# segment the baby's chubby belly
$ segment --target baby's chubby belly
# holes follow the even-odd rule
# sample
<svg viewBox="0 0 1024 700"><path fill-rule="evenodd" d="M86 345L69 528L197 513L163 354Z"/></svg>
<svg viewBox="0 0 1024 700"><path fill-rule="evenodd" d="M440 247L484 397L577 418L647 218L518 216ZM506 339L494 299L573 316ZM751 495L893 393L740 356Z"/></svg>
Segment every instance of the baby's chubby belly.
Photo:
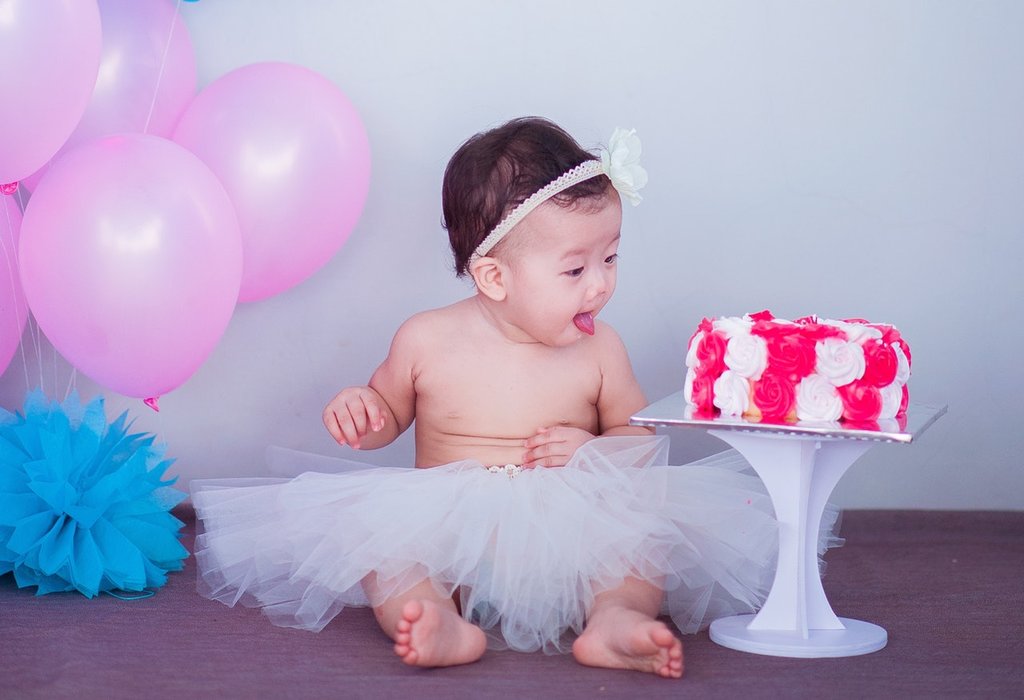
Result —
<svg viewBox="0 0 1024 700"><path fill-rule="evenodd" d="M523 464L527 435L505 437L485 436L422 430L417 430L416 467L429 467L469 459L478 461L485 465Z"/></svg>
<svg viewBox="0 0 1024 700"><path fill-rule="evenodd" d="M540 429L562 426L579 428L594 434L599 432L597 407L578 392L535 390L489 392L487 400L460 395L456 388L448 392L436 392L417 400L415 423L417 466L431 466L469 459L489 465L522 464L526 453L526 441L537 434Z"/></svg>
<svg viewBox="0 0 1024 700"><path fill-rule="evenodd" d="M579 428L593 434L598 434L597 417L591 406L591 410L565 412L529 419L522 415L503 422L510 429L502 432L486 429L492 425L492 421L477 421L468 415L462 420L433 421L416 418L416 466L421 467L435 466L468 459L478 461L487 466L524 463L527 450L526 441L537 434L540 429L561 426Z"/></svg>

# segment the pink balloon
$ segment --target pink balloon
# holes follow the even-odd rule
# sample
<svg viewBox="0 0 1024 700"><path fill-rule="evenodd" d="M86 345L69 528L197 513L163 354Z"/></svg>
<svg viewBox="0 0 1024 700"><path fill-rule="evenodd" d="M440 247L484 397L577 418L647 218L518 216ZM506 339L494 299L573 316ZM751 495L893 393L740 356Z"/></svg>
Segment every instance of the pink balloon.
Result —
<svg viewBox="0 0 1024 700"><path fill-rule="evenodd" d="M37 170L53 156L72 132L83 113L96 81L101 45L100 15L95 0L3 0L0 6L0 103L0 184L19 180Z"/></svg>
<svg viewBox="0 0 1024 700"><path fill-rule="evenodd" d="M201 365L220 339L233 312L241 279L241 241L236 217L226 192L213 174L197 157L170 141L157 137L126 133L92 141L62 156L40 183L25 212L20 245L20 271L27 301L43 332L68 361L98 383L127 396L144 398L158 396L182 384Z"/></svg>
<svg viewBox="0 0 1024 700"><path fill-rule="evenodd" d="M270 297L306 279L327 262L343 245L362 211L369 187L370 153L368 140L356 108L332 82L307 68L281 63L262 63L245 66L225 75L201 91L180 119L173 138L205 161L225 186L235 206L243 236L244 262L240 302Z"/></svg>
<svg viewBox="0 0 1024 700"><path fill-rule="evenodd" d="M90 100L77 126L55 157L89 140L116 133L142 133L169 137L178 119L196 93L196 60L187 27L180 17L173 0L99 0L102 28L102 47L98 74ZM24 185L33 192L48 165L25 179Z"/></svg>
<svg viewBox="0 0 1024 700"><path fill-rule="evenodd" d="M28 311L18 271L17 247L22 218L21 210L14 198L9 196L0 196L0 376L6 370L18 347L27 321Z"/></svg>

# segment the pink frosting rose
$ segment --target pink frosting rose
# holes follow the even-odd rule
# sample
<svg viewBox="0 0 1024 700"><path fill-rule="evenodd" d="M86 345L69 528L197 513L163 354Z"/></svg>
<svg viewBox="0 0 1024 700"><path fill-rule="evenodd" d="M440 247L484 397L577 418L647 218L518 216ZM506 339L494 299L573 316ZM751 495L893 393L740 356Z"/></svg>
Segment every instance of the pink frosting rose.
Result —
<svg viewBox="0 0 1024 700"><path fill-rule="evenodd" d="M893 347L882 340L868 340L863 346L865 361L865 370L862 380L877 387L885 387L892 383L896 376L898 367L898 359Z"/></svg>
<svg viewBox="0 0 1024 700"><path fill-rule="evenodd" d="M796 403L796 393L794 383L786 376L774 371L766 371L754 385L753 396L753 402L760 410L763 420L774 421L787 419L794 412Z"/></svg>
<svg viewBox="0 0 1024 700"><path fill-rule="evenodd" d="M856 422L873 421L877 420L882 407L882 396L878 388L862 380L857 380L837 388L843 403L843 418L848 421Z"/></svg>

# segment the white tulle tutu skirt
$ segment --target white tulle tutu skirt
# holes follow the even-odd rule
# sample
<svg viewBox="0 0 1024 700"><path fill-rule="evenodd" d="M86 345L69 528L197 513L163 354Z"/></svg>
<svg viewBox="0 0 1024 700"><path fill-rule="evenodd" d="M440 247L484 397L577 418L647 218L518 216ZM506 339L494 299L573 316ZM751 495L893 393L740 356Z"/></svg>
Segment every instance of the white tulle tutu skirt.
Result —
<svg viewBox="0 0 1024 700"><path fill-rule="evenodd" d="M754 611L763 603L773 577L777 548L776 524L767 492L739 454L731 450L689 465L667 466L668 438L610 437L586 443L565 467L494 473L472 460L425 469L367 467L336 473L307 472L291 479L240 479L192 481L192 498L200 525L195 547L200 594L227 603L261 607L275 624L319 631L346 606L376 605L428 579L442 595L454 596L464 617L488 632L492 647L555 653L567 650L574 635L581 632L595 596L635 576L665 589L665 610L682 632L694 632L718 617ZM372 573L377 578L371 599L360 582ZM309 454L308 461L322 469L327 458ZM822 552L836 513L823 527Z"/></svg>

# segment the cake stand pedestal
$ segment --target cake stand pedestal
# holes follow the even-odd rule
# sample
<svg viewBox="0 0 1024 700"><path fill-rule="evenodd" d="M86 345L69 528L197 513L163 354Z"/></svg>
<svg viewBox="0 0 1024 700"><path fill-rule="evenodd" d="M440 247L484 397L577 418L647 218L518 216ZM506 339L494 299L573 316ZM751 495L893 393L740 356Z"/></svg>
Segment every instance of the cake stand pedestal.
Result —
<svg viewBox="0 0 1024 700"><path fill-rule="evenodd" d="M887 631L875 624L836 616L824 593L818 569L817 548L821 518L829 496L847 469L873 445L882 442L909 444L947 410L945 406L939 408L912 404L908 407L905 424L885 420L880 426L850 429L831 423L766 424L726 417L694 418L680 391L645 408L631 418L631 424L649 426L686 426L703 428L736 449L751 465L763 481L773 504L779 526L779 555L774 581L763 608L755 615L739 615L715 620L710 626L710 639L723 646L747 652L778 656L807 658L852 656L876 651L887 645Z"/></svg>

